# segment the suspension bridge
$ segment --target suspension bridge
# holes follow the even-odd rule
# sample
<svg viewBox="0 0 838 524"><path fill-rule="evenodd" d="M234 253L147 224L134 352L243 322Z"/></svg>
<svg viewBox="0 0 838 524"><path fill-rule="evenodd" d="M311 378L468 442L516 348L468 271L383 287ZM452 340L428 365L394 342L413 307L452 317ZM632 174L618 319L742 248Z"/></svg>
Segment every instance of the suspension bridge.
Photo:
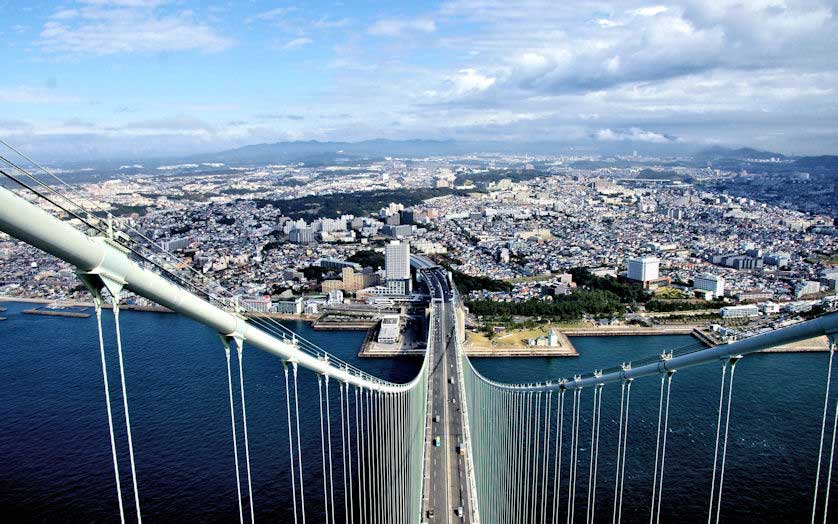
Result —
<svg viewBox="0 0 838 524"><path fill-rule="evenodd" d="M416 377L406 383L392 383L362 371L292 333L279 322L251 314L206 277L179 266L178 260L137 231L115 221L99 206L27 157L18 163L0 155L0 174L19 186L17 192L0 186L0 230L72 265L94 299L114 483L114 519L143 521L143 487L138 481L135 448L143 445L132 438L120 325L120 306L128 290L207 326L219 334L218 347L226 360L231 442L238 511L230 520L255 522L257 504L252 479L243 363L250 347L275 355L282 367L283 401L291 490L286 496L295 522L335 522L413 523L417 522L522 523L661 521L662 508L667 504L667 439L670 429L670 395L679 377L698 365L718 368L718 404L713 421L714 441L711 488L706 503L706 522L719 522L725 496L729 432L737 364L750 353L826 334L829 339L829 360L823 371L824 394L818 434L800 436L818 441L817 467L811 472L810 507L800 508L801 517L827 523L838 421L838 406L830 398L834 353L838 344L838 312L713 348L694 346L578 375L534 383L506 384L485 378L463 353L465 307L447 272L422 256L410 261L429 292L427 350ZM633 446L654 447L654 461L645 465L652 478L646 493L648 510L639 518L623 514L627 456ZM633 386L638 380L655 381L656 437L654 443L633 440ZM601 434L609 412L616 421L616 460L608 470L600 464ZM319 416L319 431L312 436L301 429L300 414L314 410ZM305 373L314 378L317 396L299 391ZM619 389L619 403L602 406L605 388ZM109 315L115 340L106 340L103 324ZM108 371L106 356L116 352L118 371ZM119 448L128 450L129 472L123 471ZM119 383L110 384L111 373L119 374ZM110 403L113 393L121 399L118 405ZM309 442L318 441L314 458ZM112 314L106 315L105 302L110 302Z"/></svg>

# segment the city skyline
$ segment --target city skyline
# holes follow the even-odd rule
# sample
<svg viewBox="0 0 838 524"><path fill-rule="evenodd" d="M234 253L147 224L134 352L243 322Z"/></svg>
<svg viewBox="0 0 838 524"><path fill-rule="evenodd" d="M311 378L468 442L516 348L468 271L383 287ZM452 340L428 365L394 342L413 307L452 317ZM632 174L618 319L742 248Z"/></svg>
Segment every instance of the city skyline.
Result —
<svg viewBox="0 0 838 524"><path fill-rule="evenodd" d="M836 136L835 1L817 1L683 2L571 3L560 7L536 0L516 7L493 1L432 2L419 6L364 2L291 4L257 1L246 5L157 0L86 0L1 5L4 62L10 65L0 86L0 135L46 159L173 156L226 149L254 143L301 140L427 139L524 143L539 140L574 147L677 147L695 151L713 144L754 147L790 154L832 154Z"/></svg>

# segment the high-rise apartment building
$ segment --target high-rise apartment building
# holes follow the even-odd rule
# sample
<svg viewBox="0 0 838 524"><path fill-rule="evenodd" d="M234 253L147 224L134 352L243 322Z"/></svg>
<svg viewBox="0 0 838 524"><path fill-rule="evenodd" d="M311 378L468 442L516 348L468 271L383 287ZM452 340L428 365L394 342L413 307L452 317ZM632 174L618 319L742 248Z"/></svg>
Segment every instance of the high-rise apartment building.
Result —
<svg viewBox="0 0 838 524"><path fill-rule="evenodd" d="M627 263L628 268L627 275L627 279L643 282L647 282L657 280L659 276L660 261L657 257L649 256L634 258L628 258Z"/></svg>

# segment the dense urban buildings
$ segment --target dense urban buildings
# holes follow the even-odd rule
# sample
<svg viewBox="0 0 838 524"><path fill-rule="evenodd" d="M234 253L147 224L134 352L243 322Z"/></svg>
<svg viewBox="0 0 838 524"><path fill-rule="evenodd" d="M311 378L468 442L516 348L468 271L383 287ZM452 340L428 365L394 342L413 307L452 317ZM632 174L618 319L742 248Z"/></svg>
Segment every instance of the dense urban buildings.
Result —
<svg viewBox="0 0 838 524"><path fill-rule="evenodd" d="M640 285L646 295L626 291L620 298L624 302L640 301L662 311L703 308L729 318L750 316L754 309L722 311L718 308L759 303L761 315L832 301L838 282L838 239L832 215L793 204L779 206L718 189L742 174L708 167L670 167L681 160L636 157L604 160L598 157L471 155L464 157L394 158L328 166L274 165L255 167L183 165L122 169L88 180L84 171L74 176L80 188L115 215L116 227L134 229L174 256L165 263L201 276L213 290L223 290L248 310L312 316L341 302L385 302L411 295L413 283L409 264L412 251L436 258L457 273L465 299L501 302L558 301L591 288L598 278ZM68 266L5 236L0 242L0 293L13 296L85 299L87 295Z"/></svg>

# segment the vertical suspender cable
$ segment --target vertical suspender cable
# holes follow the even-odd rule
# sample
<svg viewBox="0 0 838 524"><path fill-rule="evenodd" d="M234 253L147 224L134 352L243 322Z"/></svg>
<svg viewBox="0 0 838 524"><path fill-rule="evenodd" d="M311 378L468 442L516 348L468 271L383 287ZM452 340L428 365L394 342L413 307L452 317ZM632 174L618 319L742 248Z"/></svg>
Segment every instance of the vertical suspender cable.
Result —
<svg viewBox="0 0 838 524"><path fill-rule="evenodd" d="M398 516L409 503L405 496L404 489L406 476L410 467L409 456L407 456L408 440L411 435L408 428L404 423L405 403L409 394L407 393L395 394L394 404L395 410L395 434L399 437L396 441L396 458L395 469L397 477L396 499L395 504L397 509L396 513Z"/></svg>
<svg viewBox="0 0 838 524"><path fill-rule="evenodd" d="M335 522L334 495L333 470L331 429L330 416L330 405L329 382L329 376L325 375L325 390L326 412L327 442L329 473L329 494L331 510L331 520L332 524L336 523Z"/></svg>
<svg viewBox="0 0 838 524"><path fill-rule="evenodd" d="M371 393L368 389L365 396L366 398L366 449L365 453L367 472L366 486L368 486L368 497L367 501L368 515L368 521L374 521L375 500L374 485L373 479L374 477L374 459L371 444L371 433L372 427L370 422L371 418L370 412L371 410L371 405L370 401Z"/></svg>
<svg viewBox="0 0 838 524"><path fill-rule="evenodd" d="M588 488L586 504L586 523L590 523L590 518L593 493L592 489L594 476L594 464L595 458L594 447L596 435L596 417L598 401L598 396L602 393L600 388L598 385L593 388L593 403L591 415L591 431L590 454L589 465Z"/></svg>
<svg viewBox="0 0 838 524"><path fill-rule="evenodd" d="M664 420L663 437L661 447L661 457L657 505L655 522L660 523L660 510L662 497L665 461L666 447L668 432L668 420L670 408L670 396L672 377L674 371L667 372L666 404ZM721 477L720 480L720 489L721 489L724 472L724 454L723 456ZM732 377L733 371L731 371L731 379Z"/></svg>
<svg viewBox="0 0 838 524"><path fill-rule="evenodd" d="M387 454L386 415L386 405L384 399L384 393L378 391L378 397L377 401L379 414L377 423L379 434L379 464L380 508L380 522L385 524L386 512L386 489L387 485L385 476L387 472Z"/></svg>
<svg viewBox="0 0 838 524"><path fill-rule="evenodd" d="M329 504L327 484L326 467L324 422L323 415L322 375L318 374L317 377L318 383L319 405L320 426L321 438L321 451L322 467L323 485L324 505L326 517L326 521L329 522Z"/></svg>
<svg viewBox="0 0 838 524"><path fill-rule="evenodd" d="M349 520L349 501L347 489L347 473L346 466L347 462L346 453L345 417L344 388L344 383L340 382L338 383L340 396L340 406L341 440L342 476L343 483L344 503L344 510L345 522L348 524Z"/></svg>
<svg viewBox="0 0 838 524"><path fill-rule="evenodd" d="M385 482L387 448L385 418L384 394L381 391L377 391L377 407L378 417L377 421L378 435L378 440L379 476L379 522L384 524L386 515Z"/></svg>
<svg viewBox="0 0 838 524"><path fill-rule="evenodd" d="M380 409L377 403L377 391L370 391L370 418L369 437L371 441L370 455L372 472L371 477L372 484L371 490L374 514L371 516L374 523L381 524L380 512L380 508L382 501L380 494L379 485L381 475L380 468L381 448L380 450L381 440L380 426L376 418L380 415Z"/></svg>
<svg viewBox="0 0 838 524"><path fill-rule="evenodd" d="M521 485L520 481L521 477L522 452L523 444L522 439L519 438L518 442L515 442L513 447L514 455L514 466L515 482L513 486L514 498L514 507L515 523L520 524L521 516L520 504L521 490ZM515 432L518 436L523 435L523 422L522 407L524 393L516 391L515 410L514 420L515 422Z"/></svg>
<svg viewBox="0 0 838 524"><path fill-rule="evenodd" d="M721 375L721 379L716 429L714 452L714 457L712 473L711 492L708 508L708 524L711 524L713 514L715 491L715 487L717 472L717 467L721 425L721 420L724 397L724 390L728 360L724 360L722 364Z"/></svg>
<svg viewBox="0 0 838 524"><path fill-rule="evenodd" d="M345 400L346 406L346 431L347 439L348 477L349 489L348 493L349 507L349 520L350 524L354 524L354 501L353 478L352 468L353 464L352 459L352 447L351 442L352 438L351 429L350 387L348 383L345 386L345 392L346 396Z"/></svg>
<svg viewBox="0 0 838 524"><path fill-rule="evenodd" d="M124 524L125 520L120 478L119 474L114 432L112 411L110 398L108 378L104 346L101 313L102 312L101 297L97 296L94 301L95 305L95 311L97 320L98 336L101 360L105 397L107 415L114 471L120 516L120 522Z"/></svg>
<svg viewBox="0 0 838 524"><path fill-rule="evenodd" d="M615 480L613 504L612 517L612 524L616 524L617 514L617 505L619 488L620 470L622 450L622 437L624 414L624 404L626 383L625 379L621 382L620 405L620 411L618 427L618 444L615 473Z"/></svg>
<svg viewBox="0 0 838 524"><path fill-rule="evenodd" d="M285 384L285 389L287 418L290 465L291 469L292 491L293 511L295 524L298 522L296 488L296 475L294 461L295 463L295 457L293 447L293 442L291 424L290 396L289 389L289 380L287 364L283 361L283 368Z"/></svg>
<svg viewBox="0 0 838 524"><path fill-rule="evenodd" d="M514 402L514 393L510 392L503 392L504 412L510 414L505 418L504 431L504 442L506 454L502 462L501 466L503 473L502 477L503 495L503 509L504 524L512 524L512 509L513 501L512 492L513 484L512 482L514 442L514 425L512 417Z"/></svg>
<svg viewBox="0 0 838 524"><path fill-rule="evenodd" d="M504 463L505 473L503 481L504 487L503 491L505 504L504 510L505 524L512 524L512 510L513 498L512 493L513 485L512 481L513 461L513 418L514 394L510 392L505 394L505 412L510 414L505 421L506 455Z"/></svg>
<svg viewBox="0 0 838 524"><path fill-rule="evenodd" d="M598 462L598 457L600 433L601 413L603 391L604 385L599 383L599 397L596 415L596 437L593 452L594 456L593 479L593 488L591 498L590 522L593 523L594 521L596 501Z"/></svg>
<svg viewBox="0 0 838 524"><path fill-rule="evenodd" d="M528 475L528 479L532 479L531 487L528 491L531 498L531 503L530 522L534 522L536 505L537 481L539 473L539 463L540 425L541 395L541 391L535 394L535 421L533 433L534 444L531 459L533 463L532 471L532 475Z"/></svg>
<svg viewBox="0 0 838 524"><path fill-rule="evenodd" d="M662 424L663 410L664 386L666 375L662 373L661 378L659 400L659 407L655 455L655 465L653 477L653 486L650 516L650 524L654 522L656 498L658 469L660 449L660 436Z"/></svg>
<svg viewBox="0 0 838 524"><path fill-rule="evenodd" d="M573 493L571 511L571 522L573 522L575 518L576 495L578 484L578 476L579 450L581 421L582 399L582 391L581 387L578 391L579 400L577 406L575 444L573 470Z"/></svg>
<svg viewBox="0 0 838 524"><path fill-rule="evenodd" d="M576 487L575 483L578 455L578 432L579 416L581 397L581 389L574 389L574 396L572 430L571 453L571 457L569 465L569 479L568 502L567 523L573 522L575 510L575 493Z"/></svg>
<svg viewBox="0 0 838 524"><path fill-rule="evenodd" d="M578 389L573 389L573 400L571 418L571 431L570 454L568 462L568 495L566 515L566 522L569 524L571 520L571 510L573 482L573 464L575 451L575 435L576 413L578 398Z"/></svg>
<svg viewBox="0 0 838 524"><path fill-rule="evenodd" d="M545 411L546 417L544 447L544 455L542 471L541 511L541 523L546 524L547 508L547 496L548 470L550 455L550 443L552 419L552 390L547 395L546 409Z"/></svg>
<svg viewBox="0 0 838 524"><path fill-rule="evenodd" d="M814 490L811 519L811 523L814 524L817 505L822 458L829 398L834 355L836 347L834 340L830 340L829 346L830 346L827 378L824 397L822 423L818 456L818 462Z"/></svg>
<svg viewBox="0 0 838 524"><path fill-rule="evenodd" d="M381 416L380 420L382 449L382 519L392 514L388 507L392 502L391 488L392 486L392 478L390 472L390 449L389 406L389 393L382 393L380 398L381 406Z"/></svg>
<svg viewBox="0 0 838 524"><path fill-rule="evenodd" d="M388 457L389 463L389 472L388 476L393 480L388 483L390 495L390 512L391 518L395 518L397 514L397 509L396 504L398 493L398 476L395 469L396 457L397 430L395 426L395 394L389 393L385 398L388 406L389 416L389 423L388 423L390 442Z"/></svg>
<svg viewBox="0 0 838 524"><path fill-rule="evenodd" d="M506 421L506 447L507 455L504 465L505 469L504 482L505 506L504 510L505 524L512 524L512 510L514 499L512 493L514 485L512 481L512 475L514 464L513 460L514 444L514 430L513 411L515 398L514 393L510 392L505 394L506 411L510 414Z"/></svg>
<svg viewBox="0 0 838 524"><path fill-rule="evenodd" d="M509 446L510 455L509 462L510 480L509 478L510 492L509 518L510 524L516 524L517 486L516 480L517 466L518 462L517 457L518 450L520 446L518 441L514 437L519 435L517 417L518 395L517 390L510 393L510 407L511 411L510 422L510 432L513 437L510 439Z"/></svg>
<svg viewBox="0 0 838 524"><path fill-rule="evenodd" d="M232 393L232 385L230 359L230 354L229 343L225 340L224 345L227 367L228 386L230 407L231 422L236 478L238 510L239 510L240 523L243 523L243 514L239 465L237 446L236 426L235 422L233 396Z"/></svg>
<svg viewBox="0 0 838 524"><path fill-rule="evenodd" d="M124 413L125 419L130 462L136 513L138 523L142 522L138 490L132 436L131 425L129 413L123 359L120 324L119 319L119 296L112 297L112 303L118 354L118 358Z"/></svg>
<svg viewBox="0 0 838 524"><path fill-rule="evenodd" d="M375 406L373 399L373 395L372 391L367 391L367 449L370 453L367 453L367 459L370 463L369 474L370 502L370 522L377 522L378 500L378 494L376 491L375 478L376 480L376 468L378 464L377 458L372 446L375 442L372 435L373 429L373 420L375 420L372 411Z"/></svg>
<svg viewBox="0 0 838 524"><path fill-rule="evenodd" d="M364 392L360 389L360 402L359 399L359 391L357 387L355 388L356 404L356 433L358 460L358 469L357 473L358 477L359 505L359 522L367 522L366 511L368 499L367 498L366 468L367 462L365 455L365 450L364 427L363 422L365 418L364 413Z"/></svg>
<svg viewBox="0 0 838 524"><path fill-rule="evenodd" d="M556 448L554 462L553 493L553 515L552 524L558 524L558 512L560 501L561 473L561 465L563 437L563 409L566 390L563 387L560 392L557 415L559 422L557 430L556 443Z"/></svg>
<svg viewBox="0 0 838 524"><path fill-rule="evenodd" d="M716 522L719 522L724 479L726 460L726 455L728 440L730 416L733 390L734 376L737 363L739 359L737 356L730 359L730 375L728 383L728 394L724 436L722 451L722 456L719 479L719 487L717 499L716 514Z"/></svg>
<svg viewBox="0 0 838 524"><path fill-rule="evenodd" d="M622 453L620 471L620 483L618 507L617 520L618 524L621 522L622 509L623 491L625 476L625 467L627 448L627 439L629 422L631 391L631 386L634 379L627 379L626 395L625 416L622 440Z"/></svg>
<svg viewBox="0 0 838 524"><path fill-rule="evenodd" d="M401 394L396 395L396 420L397 434L400 438L397 442L397 459L396 470L398 477L396 506L400 509L397 513L399 518L397 522L405 522L406 518L405 509L412 503L412 499L407 497L406 488L406 480L412 465L410 459L409 451L412 434L410 425L406 423L407 403L411 394L406 392Z"/></svg>
<svg viewBox="0 0 838 524"><path fill-rule="evenodd" d="M239 374L240 389L243 419L243 432L245 446L246 464L248 483L248 491L250 504L251 522L255 524L255 516L253 503L253 499L249 450L248 427L247 422L245 396L244 390L242 358L243 353L242 348L242 342L236 339L237 347Z"/></svg>
<svg viewBox="0 0 838 524"><path fill-rule="evenodd" d="M297 458L299 478L300 492L301 515L303 524L306 522L305 512L304 497L303 470L301 455L301 443L299 417L299 412L297 380L297 362L292 362L292 368L294 383L295 412L296 426L297 450Z"/></svg>
<svg viewBox="0 0 838 524"><path fill-rule="evenodd" d="M834 459L836 439L836 430L838 430L838 404L837 402L833 423L832 437L829 464L829 471L827 476L826 491L824 503L823 520L823 524L826 524L827 520L829 504L829 499Z"/></svg>
<svg viewBox="0 0 838 524"><path fill-rule="evenodd" d="M525 453L524 457L525 463L525 467L523 479L523 510L524 521L527 522L526 517L528 513L527 508L527 503L531 492L529 488L530 478L531 448L532 413L533 408L532 403L533 393L529 392L527 396L526 419Z"/></svg>

